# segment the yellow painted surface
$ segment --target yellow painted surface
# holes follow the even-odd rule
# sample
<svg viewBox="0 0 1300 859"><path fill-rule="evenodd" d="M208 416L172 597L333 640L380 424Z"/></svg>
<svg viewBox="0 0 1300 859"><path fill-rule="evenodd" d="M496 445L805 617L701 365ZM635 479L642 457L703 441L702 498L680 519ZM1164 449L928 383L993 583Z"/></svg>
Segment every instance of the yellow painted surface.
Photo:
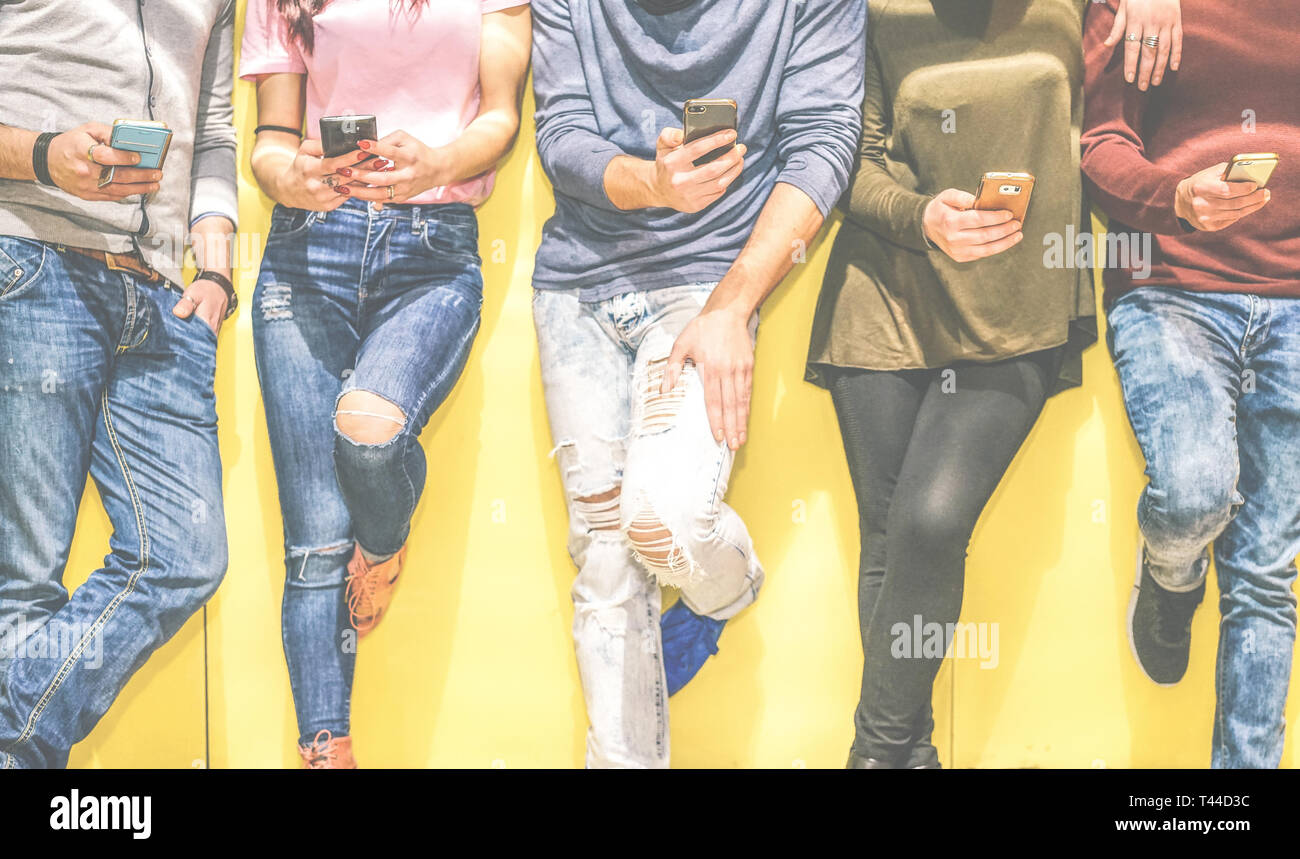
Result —
<svg viewBox="0 0 1300 859"><path fill-rule="evenodd" d="M480 217L486 291L482 328L464 377L422 436L429 460L428 488L413 527L408 566L390 616L361 647L354 696L354 738L360 763L372 767L569 767L582 765L585 717L570 637L572 564L567 556L563 499L546 424L530 310L532 254L552 204L527 123ZM999 624L998 664L984 669L975 658L947 662L936 688L937 735L945 766L1207 766L1209 757L1217 617L1213 584L1195 623L1191 669L1178 689L1158 689L1143 678L1128 653L1123 622L1132 577L1136 530L1132 514L1143 477L1105 347L1086 354L1086 386L1053 399L981 523L970 558L964 620ZM682 767L841 767L851 738L861 660L856 625L856 512L830 399L803 380L803 355L833 225L764 310L750 443L739 458L729 500L748 521L769 577L757 605L727 626L719 654L671 704L674 765ZM253 89L241 82L235 91L241 136L242 240L249 253L237 283L246 306L222 332L217 386L232 562L224 586L209 607L210 735L213 767L296 766L294 716L280 640L281 528L251 340L252 288L270 209L248 173L247 150L255 117ZM91 738L73 753L73 766L188 767L204 756L202 629L197 618L138 675ZM107 542L102 512L92 500L84 510L71 571L92 569ZM1296 764L1289 742L1283 765Z"/></svg>

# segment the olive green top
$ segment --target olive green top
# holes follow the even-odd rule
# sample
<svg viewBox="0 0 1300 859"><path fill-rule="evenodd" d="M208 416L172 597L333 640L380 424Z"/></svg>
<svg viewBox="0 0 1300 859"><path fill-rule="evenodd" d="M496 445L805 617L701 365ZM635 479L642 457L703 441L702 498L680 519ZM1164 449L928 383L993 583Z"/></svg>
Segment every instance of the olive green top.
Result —
<svg viewBox="0 0 1300 859"><path fill-rule="evenodd" d="M863 134L855 175L841 205L846 217L835 239L813 325L807 379L825 385L824 365L883 370L945 367L958 362L990 362L1064 345L1058 390L1081 383L1081 350L1097 339L1091 269L1076 267L1076 238L1090 229L1081 185L1079 136L1082 117L1082 17L1085 0L869 0ZM1037 177L1020 243L999 255L961 264L928 245L922 231L922 212L933 195L949 187L975 192L981 176L988 171L1027 172Z"/></svg>

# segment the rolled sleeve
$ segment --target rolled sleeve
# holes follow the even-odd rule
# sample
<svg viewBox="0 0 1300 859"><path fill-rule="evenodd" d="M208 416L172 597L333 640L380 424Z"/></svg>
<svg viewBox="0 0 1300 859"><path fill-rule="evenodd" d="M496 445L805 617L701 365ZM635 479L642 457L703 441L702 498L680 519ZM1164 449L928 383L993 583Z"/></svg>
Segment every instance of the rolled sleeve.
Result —
<svg viewBox="0 0 1300 859"><path fill-rule="evenodd" d="M190 222L194 222L201 216L218 214L228 218L235 225L238 221L236 162L236 134L233 122L232 90L234 69L233 64L235 0L231 0L215 23L206 48L200 84L191 177Z"/></svg>
<svg viewBox="0 0 1300 859"><path fill-rule="evenodd" d="M782 166L776 180L797 187L812 199L824 216L829 214L847 187L855 159L862 123L863 71L865 59L866 4L855 0L827 0L803 3L796 25L795 41L781 87L778 114L778 151Z"/></svg>

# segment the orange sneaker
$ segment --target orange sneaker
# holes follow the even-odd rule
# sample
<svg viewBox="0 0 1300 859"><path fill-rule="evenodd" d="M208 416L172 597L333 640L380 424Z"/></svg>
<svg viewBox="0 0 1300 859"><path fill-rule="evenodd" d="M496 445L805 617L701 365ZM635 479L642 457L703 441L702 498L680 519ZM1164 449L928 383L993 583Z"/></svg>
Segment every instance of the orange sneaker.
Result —
<svg viewBox="0 0 1300 859"><path fill-rule="evenodd" d="M406 547L402 547L396 555L386 561L372 566L365 559L358 544L348 565L347 600L352 625L362 638L377 626L391 602L394 590L403 565Z"/></svg>
<svg viewBox="0 0 1300 859"><path fill-rule="evenodd" d="M298 751L303 760L303 769L357 769L357 763L353 755L351 738L347 736L334 738L329 730L321 730L309 745L299 745Z"/></svg>

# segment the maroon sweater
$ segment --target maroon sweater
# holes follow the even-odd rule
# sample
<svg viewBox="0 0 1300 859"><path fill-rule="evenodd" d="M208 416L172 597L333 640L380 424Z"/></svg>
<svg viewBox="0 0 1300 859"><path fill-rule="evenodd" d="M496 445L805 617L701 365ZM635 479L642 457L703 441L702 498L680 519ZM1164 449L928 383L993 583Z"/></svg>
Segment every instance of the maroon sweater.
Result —
<svg viewBox="0 0 1300 859"><path fill-rule="evenodd" d="M1300 297L1300 0L1196 0L1182 3L1184 46L1181 68L1144 93L1123 80L1122 45L1107 49L1102 43L1113 25L1116 1L1091 4L1085 23L1085 115L1082 136L1082 168L1092 201L1110 218L1109 231L1154 233L1150 277L1134 280L1131 269L1108 267L1104 273L1107 303L1136 286L1173 286L1195 291L1248 293L1278 297ZM1195 231L1178 219L1174 210L1175 188L1182 179L1238 153L1277 152L1281 159L1268 184L1273 198L1259 211L1218 232Z"/></svg>

